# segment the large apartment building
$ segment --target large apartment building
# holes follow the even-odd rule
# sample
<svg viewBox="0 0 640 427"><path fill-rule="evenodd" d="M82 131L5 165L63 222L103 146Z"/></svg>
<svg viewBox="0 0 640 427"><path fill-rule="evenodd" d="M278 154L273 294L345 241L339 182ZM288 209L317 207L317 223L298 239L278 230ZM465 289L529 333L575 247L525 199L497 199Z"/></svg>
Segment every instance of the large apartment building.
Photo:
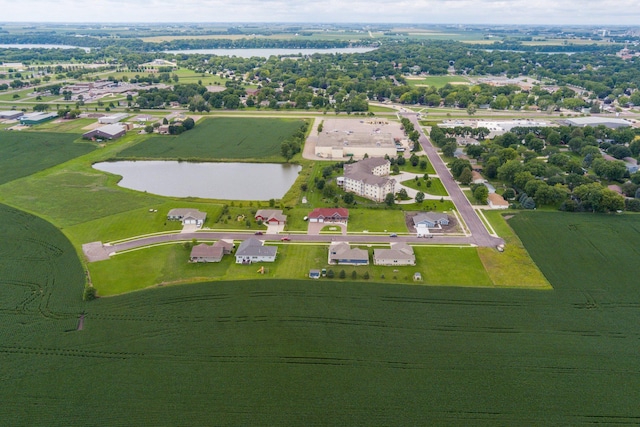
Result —
<svg viewBox="0 0 640 427"><path fill-rule="evenodd" d="M353 163L344 165L344 190L365 198L380 202L384 201L385 197L388 193L394 193L396 180L388 178L390 171L390 162L384 158L378 157L369 158Z"/></svg>

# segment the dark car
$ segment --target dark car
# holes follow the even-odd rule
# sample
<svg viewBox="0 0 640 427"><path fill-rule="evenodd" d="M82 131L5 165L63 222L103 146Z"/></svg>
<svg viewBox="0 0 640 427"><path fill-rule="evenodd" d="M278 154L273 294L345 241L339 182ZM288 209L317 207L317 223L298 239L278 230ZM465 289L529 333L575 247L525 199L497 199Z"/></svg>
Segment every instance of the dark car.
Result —
<svg viewBox="0 0 640 427"><path fill-rule="evenodd" d="M255 235L263 235L263 232L261 231L257 231L256 230Z"/></svg>

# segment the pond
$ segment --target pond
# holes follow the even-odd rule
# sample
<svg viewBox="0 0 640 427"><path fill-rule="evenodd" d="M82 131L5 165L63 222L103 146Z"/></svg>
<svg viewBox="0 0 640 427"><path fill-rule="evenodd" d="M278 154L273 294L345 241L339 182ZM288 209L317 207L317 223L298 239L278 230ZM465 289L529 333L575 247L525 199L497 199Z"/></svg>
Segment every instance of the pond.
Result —
<svg viewBox="0 0 640 427"><path fill-rule="evenodd" d="M283 55L287 56L304 55L310 55L318 53L322 54L353 53L364 53L375 50L375 48L363 47L357 48L302 48L298 49L282 48L250 48L228 49L195 49L169 50L164 52L174 54L202 54L220 56L235 56L244 58L259 57L263 57L267 58L273 55L278 56Z"/></svg>
<svg viewBox="0 0 640 427"><path fill-rule="evenodd" d="M231 200L265 200L282 198L296 179L301 168L297 165L284 164L236 163L203 163L168 161L119 161L97 163L92 166L98 170L122 176L119 186L130 189L171 197L192 197Z"/></svg>

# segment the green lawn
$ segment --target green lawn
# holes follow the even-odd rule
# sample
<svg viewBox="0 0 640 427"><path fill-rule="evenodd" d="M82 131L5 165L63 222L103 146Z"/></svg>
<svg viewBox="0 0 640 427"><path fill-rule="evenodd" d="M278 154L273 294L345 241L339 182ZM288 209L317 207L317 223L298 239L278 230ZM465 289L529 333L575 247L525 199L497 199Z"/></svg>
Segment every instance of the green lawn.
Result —
<svg viewBox="0 0 640 427"><path fill-rule="evenodd" d="M433 86L439 89L449 83L452 84L468 83L468 80L466 78L458 76L430 76L428 77L422 77L418 79L408 78L406 80L408 85L412 86L416 86L420 85L425 86Z"/></svg>
<svg viewBox="0 0 640 427"><path fill-rule="evenodd" d="M363 209L350 209L349 213L348 232L361 232L365 230L372 232L393 232L402 233L407 232L403 211L394 209L382 209L373 210Z"/></svg>
<svg viewBox="0 0 640 427"><path fill-rule="evenodd" d="M87 153L95 149L94 145L87 143L73 143L81 135L59 133L26 131L0 131L0 184L33 174Z"/></svg>
<svg viewBox="0 0 640 427"><path fill-rule="evenodd" d="M307 277L309 270L325 268L334 270L336 281L354 281L352 274L356 270L356 280L384 283L460 286L493 286L492 281L485 271L475 248L431 247L415 247L416 266L391 267L370 265L364 266L327 265L328 246L293 243L267 242L278 247L276 263L261 263L249 265L236 264L234 255L225 256L220 263L188 263L190 248L184 242L140 249L117 255L108 260L88 264L92 280L101 296L115 295L156 286L165 286L205 281L291 279L299 279ZM422 272L423 282L413 282L414 272ZM339 279L340 270L345 270L347 278ZM362 246L369 254L372 261L373 249ZM263 265L265 269L264 275L258 272ZM369 279L364 278L365 272L369 272Z"/></svg>
<svg viewBox="0 0 640 427"><path fill-rule="evenodd" d="M439 178L431 178L428 180L432 183L430 184L422 178L419 178L417 181L414 179L401 182L401 184L405 186L416 190L421 191L427 194L439 196L449 196L441 181Z"/></svg>
<svg viewBox="0 0 640 427"><path fill-rule="evenodd" d="M118 158L135 159L165 159L202 160L252 160L266 162L283 162L284 158L280 154L281 143L292 136L302 125L303 121L298 119L250 118L237 118L219 117L203 119L198 122L195 128L178 136L152 136L137 144L118 153Z"/></svg>
<svg viewBox="0 0 640 427"><path fill-rule="evenodd" d="M96 119L90 119L88 118L86 119L64 120L60 121L56 120L50 121L37 126L37 130L40 132L46 131L49 132L53 132L70 133L81 134L88 131L82 128L92 124L96 123Z"/></svg>

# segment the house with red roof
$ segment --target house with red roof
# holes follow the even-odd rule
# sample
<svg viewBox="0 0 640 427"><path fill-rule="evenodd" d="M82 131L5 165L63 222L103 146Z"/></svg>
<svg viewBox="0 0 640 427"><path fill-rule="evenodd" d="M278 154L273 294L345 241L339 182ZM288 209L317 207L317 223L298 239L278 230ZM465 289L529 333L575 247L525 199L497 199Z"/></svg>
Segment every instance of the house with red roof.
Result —
<svg viewBox="0 0 640 427"><path fill-rule="evenodd" d="M349 215L348 209L344 208L315 208L308 216L309 222L313 222L320 223L330 222L347 223Z"/></svg>

